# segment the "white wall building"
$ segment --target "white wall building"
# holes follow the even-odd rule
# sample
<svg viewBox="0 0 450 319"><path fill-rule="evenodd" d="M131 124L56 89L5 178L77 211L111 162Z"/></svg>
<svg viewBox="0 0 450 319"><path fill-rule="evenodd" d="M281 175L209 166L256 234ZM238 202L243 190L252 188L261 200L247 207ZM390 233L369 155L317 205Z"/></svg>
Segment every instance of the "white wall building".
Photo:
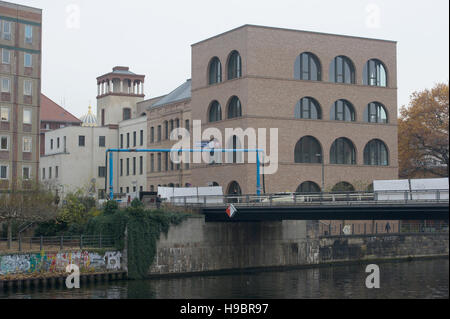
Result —
<svg viewBox="0 0 450 319"><path fill-rule="evenodd" d="M41 180L53 186L63 196L78 189L84 189L97 198L103 198L104 193L109 194L109 170L106 166L106 150L111 149L145 149L147 145L147 120L146 113L137 109L137 103L144 100L143 88L144 76L134 74L126 67L115 67L112 72L98 78L97 117L93 114L90 107L88 114L81 118L83 123L81 127L68 127L45 133L45 155L41 156ZM114 192L133 196L138 195L139 191L147 191L146 173L147 153L113 153L114 164L113 179Z"/></svg>

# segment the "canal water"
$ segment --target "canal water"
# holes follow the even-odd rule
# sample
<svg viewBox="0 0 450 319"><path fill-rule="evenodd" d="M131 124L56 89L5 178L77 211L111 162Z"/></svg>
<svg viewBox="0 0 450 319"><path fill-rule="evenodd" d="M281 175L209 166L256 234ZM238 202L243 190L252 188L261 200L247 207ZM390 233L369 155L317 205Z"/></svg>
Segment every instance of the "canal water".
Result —
<svg viewBox="0 0 450 319"><path fill-rule="evenodd" d="M365 271L367 265L358 265L336 266L312 269L302 269L287 271L249 273L215 276L205 276L182 278L158 279L100 284L90 284L75 290L69 290L65 288L49 289L32 289L21 292L8 292L0 291L0 299L9 298L18 299L159 299L305 299L309 298L340 299L354 298L359 299L398 298L449 298L449 259L419 260L418 261L383 263L379 264L380 272L380 289L367 289L365 283L367 275Z"/></svg>

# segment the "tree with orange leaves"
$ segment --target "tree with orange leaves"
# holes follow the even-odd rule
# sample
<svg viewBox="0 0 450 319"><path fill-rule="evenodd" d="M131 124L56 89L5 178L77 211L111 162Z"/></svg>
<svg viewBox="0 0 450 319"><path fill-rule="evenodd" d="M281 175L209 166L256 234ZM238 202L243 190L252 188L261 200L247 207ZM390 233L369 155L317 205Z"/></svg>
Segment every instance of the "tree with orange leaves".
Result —
<svg viewBox="0 0 450 319"><path fill-rule="evenodd" d="M399 121L399 172L400 178L448 177L449 151L449 84L439 83L433 89L412 93L411 100L409 106L401 108L401 115Z"/></svg>

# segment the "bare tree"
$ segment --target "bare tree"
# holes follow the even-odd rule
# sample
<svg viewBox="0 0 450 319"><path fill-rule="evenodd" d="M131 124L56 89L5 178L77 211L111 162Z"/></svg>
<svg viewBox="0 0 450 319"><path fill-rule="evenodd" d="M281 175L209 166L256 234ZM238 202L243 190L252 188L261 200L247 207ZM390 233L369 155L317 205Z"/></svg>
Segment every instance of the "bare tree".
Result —
<svg viewBox="0 0 450 319"><path fill-rule="evenodd" d="M14 187L10 190L4 191L0 193L0 223L7 223L8 229L8 248L10 249L12 245L12 222L35 222L46 221L56 217L56 215L58 208L55 202L55 195L41 184L27 181L25 185L27 186L21 189Z"/></svg>

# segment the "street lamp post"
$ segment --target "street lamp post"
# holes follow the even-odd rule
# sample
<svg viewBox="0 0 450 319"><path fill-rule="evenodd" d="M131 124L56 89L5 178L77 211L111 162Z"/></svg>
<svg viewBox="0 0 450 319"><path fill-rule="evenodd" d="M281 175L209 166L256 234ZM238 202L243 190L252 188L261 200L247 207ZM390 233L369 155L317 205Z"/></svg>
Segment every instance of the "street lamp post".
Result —
<svg viewBox="0 0 450 319"><path fill-rule="evenodd" d="M325 169L324 162L322 154L316 154L317 158L318 157L322 164L322 193L326 192L325 191L325 182L324 171Z"/></svg>

